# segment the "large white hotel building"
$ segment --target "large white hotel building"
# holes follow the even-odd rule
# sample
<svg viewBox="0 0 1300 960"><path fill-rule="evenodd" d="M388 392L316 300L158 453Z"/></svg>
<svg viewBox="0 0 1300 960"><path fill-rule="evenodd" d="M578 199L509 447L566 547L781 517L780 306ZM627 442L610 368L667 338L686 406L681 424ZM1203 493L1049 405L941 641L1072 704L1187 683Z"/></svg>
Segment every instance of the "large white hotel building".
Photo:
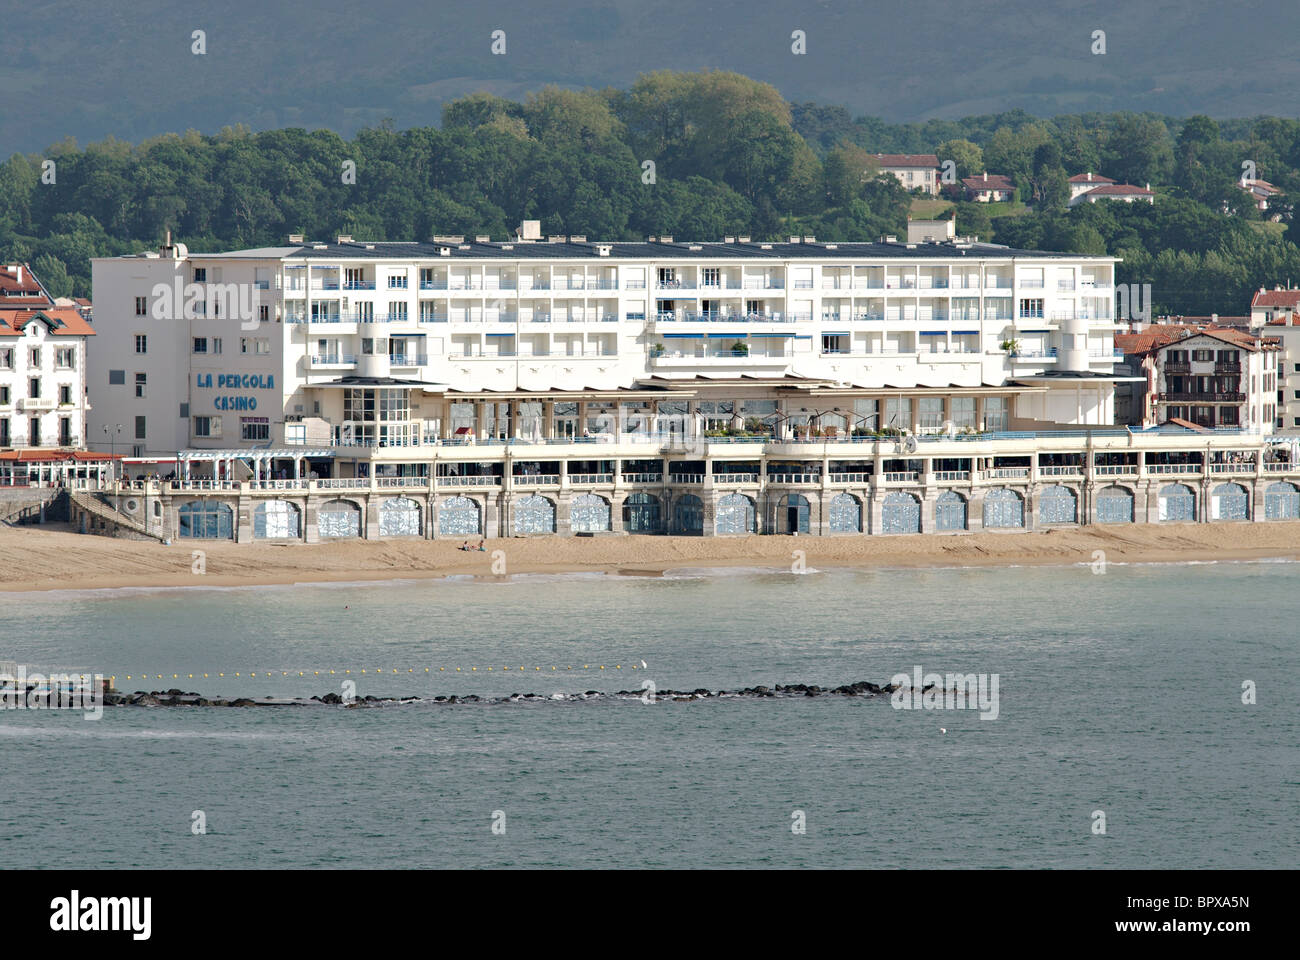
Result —
<svg viewBox="0 0 1300 960"><path fill-rule="evenodd" d="M201 500L177 495L156 522L176 535L289 536L499 536L543 532L891 532L1086 522L1099 511L1089 492L1100 476L1151 480L1147 459L1114 421L1115 258L1015 250L956 238L932 242L827 243L804 237L774 244L731 236L720 242L593 242L581 237L540 238L526 222L513 241L437 236L430 242L308 242L294 235L287 246L198 255L170 242L158 252L93 261L96 340L89 361L90 439L123 425L137 457L173 458L190 491L211 485ZM1155 487L1107 484L1116 502L1100 509L1134 520L1167 515Z"/></svg>

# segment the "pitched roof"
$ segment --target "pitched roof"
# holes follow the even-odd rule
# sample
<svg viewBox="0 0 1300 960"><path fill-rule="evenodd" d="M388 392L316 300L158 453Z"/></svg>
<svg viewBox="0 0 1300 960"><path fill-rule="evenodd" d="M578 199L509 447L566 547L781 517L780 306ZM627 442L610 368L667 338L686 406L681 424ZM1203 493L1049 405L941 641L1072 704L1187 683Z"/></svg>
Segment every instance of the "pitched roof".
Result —
<svg viewBox="0 0 1300 960"><path fill-rule="evenodd" d="M0 307L9 306L29 306L52 305L52 301L27 264L11 265L0 266Z"/></svg>
<svg viewBox="0 0 1300 960"><path fill-rule="evenodd" d="M1293 308L1300 304L1300 289L1290 289L1278 290L1258 290L1252 298L1251 306L1268 308L1273 307L1289 307Z"/></svg>
<svg viewBox="0 0 1300 960"><path fill-rule="evenodd" d="M984 191L1010 191L1015 189L1014 185L1006 175L993 175L985 174L980 176L963 178L962 183L967 189L975 192Z"/></svg>
<svg viewBox="0 0 1300 960"><path fill-rule="evenodd" d="M1084 183L1091 182L1101 184L1112 184L1117 182L1113 180L1095 173L1084 173L1069 178L1068 182L1073 183Z"/></svg>
<svg viewBox="0 0 1300 960"><path fill-rule="evenodd" d="M95 336L95 330L82 316L78 309L71 307L62 307L11 309L0 308L0 337L21 336L27 326L34 318L43 317L54 323L49 334L53 336Z"/></svg>
<svg viewBox="0 0 1300 960"><path fill-rule="evenodd" d="M1196 336L1207 336L1252 352L1274 347L1275 338L1261 338L1233 328L1204 325L1170 324L1157 324L1137 333L1115 334L1113 344L1127 355L1148 354Z"/></svg>
<svg viewBox="0 0 1300 960"><path fill-rule="evenodd" d="M937 155L931 154L882 154L878 153L873 155L882 167L925 167L930 168L939 166Z"/></svg>

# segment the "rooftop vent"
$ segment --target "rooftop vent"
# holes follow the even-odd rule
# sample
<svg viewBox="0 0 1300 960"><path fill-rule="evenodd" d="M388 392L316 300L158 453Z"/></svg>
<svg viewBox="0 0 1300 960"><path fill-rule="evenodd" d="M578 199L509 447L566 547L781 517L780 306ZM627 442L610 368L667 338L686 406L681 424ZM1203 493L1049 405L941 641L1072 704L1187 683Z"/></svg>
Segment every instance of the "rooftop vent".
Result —
<svg viewBox="0 0 1300 960"><path fill-rule="evenodd" d="M790 236L788 239L789 243L796 244L800 242L800 236Z"/></svg>
<svg viewBox="0 0 1300 960"><path fill-rule="evenodd" d="M487 243L491 241L490 235L476 235L475 240L476 243Z"/></svg>
<svg viewBox="0 0 1300 960"><path fill-rule="evenodd" d="M749 236L738 236L738 243L751 243L751 237Z"/></svg>
<svg viewBox="0 0 1300 960"><path fill-rule="evenodd" d="M450 248L445 246L439 248L439 255L443 257L449 257L451 252Z"/></svg>
<svg viewBox="0 0 1300 960"><path fill-rule="evenodd" d="M827 250L834 250L838 249L838 244L832 243L828 243L825 245Z"/></svg>
<svg viewBox="0 0 1300 960"><path fill-rule="evenodd" d="M313 243L311 247L315 250L323 250L327 248L327 244L323 243Z"/></svg>
<svg viewBox="0 0 1300 960"><path fill-rule="evenodd" d="M369 244L365 244L365 249L368 250L374 250L376 246L372 243L367 243Z"/></svg>
<svg viewBox="0 0 1300 960"><path fill-rule="evenodd" d="M337 235L337 243L339 244L352 243L354 238L350 235L341 235Z"/></svg>
<svg viewBox="0 0 1300 960"><path fill-rule="evenodd" d="M803 237L803 242L807 244L815 243L815 237L810 235Z"/></svg>
<svg viewBox="0 0 1300 960"><path fill-rule="evenodd" d="M548 242L553 243L565 243L565 235L548 235Z"/></svg>
<svg viewBox="0 0 1300 960"><path fill-rule="evenodd" d="M665 243L672 243L674 238L670 235L661 235L658 242Z"/></svg>
<svg viewBox="0 0 1300 960"><path fill-rule="evenodd" d="M541 237L540 224L540 220L522 220L517 230L517 239L524 240L539 240Z"/></svg>
<svg viewBox="0 0 1300 960"><path fill-rule="evenodd" d="M569 238L569 242L576 243L585 243L587 239L586 235L571 235Z"/></svg>
<svg viewBox="0 0 1300 960"><path fill-rule="evenodd" d="M457 249L463 250L467 250L471 249L471 245L467 244L459 244Z"/></svg>
<svg viewBox="0 0 1300 960"><path fill-rule="evenodd" d="M436 235L432 238L432 242L436 244L460 244L464 242L464 236L454 236L450 235L444 236Z"/></svg>
<svg viewBox="0 0 1300 960"><path fill-rule="evenodd" d="M509 251L514 249L514 245L507 243L503 243L501 247L502 250Z"/></svg>
<svg viewBox="0 0 1300 960"><path fill-rule="evenodd" d="M771 250L772 246L770 243L760 244L762 250Z"/></svg>
<svg viewBox="0 0 1300 960"><path fill-rule="evenodd" d="M724 239L724 243L730 244L735 243L735 236L725 236Z"/></svg>
<svg viewBox="0 0 1300 960"><path fill-rule="evenodd" d="M690 251L702 251L702 245L696 244L692 244L688 246Z"/></svg>
<svg viewBox="0 0 1300 960"><path fill-rule="evenodd" d="M598 245L597 250L599 256L606 257L610 255L612 247L608 245Z"/></svg>
<svg viewBox="0 0 1300 960"><path fill-rule="evenodd" d="M305 234L289 234L288 241L291 244L302 244L305 240Z"/></svg>

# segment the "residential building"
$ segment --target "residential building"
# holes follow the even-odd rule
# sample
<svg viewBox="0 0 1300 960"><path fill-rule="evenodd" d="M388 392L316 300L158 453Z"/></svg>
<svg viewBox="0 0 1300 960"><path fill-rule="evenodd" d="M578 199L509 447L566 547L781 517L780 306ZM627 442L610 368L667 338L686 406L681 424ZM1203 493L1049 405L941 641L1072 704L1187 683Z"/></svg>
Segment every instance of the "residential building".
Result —
<svg viewBox="0 0 1300 960"><path fill-rule="evenodd" d="M1074 205L1075 200L1080 196L1100 186L1107 185L1112 185L1117 182L1115 180L1090 172L1073 176L1068 179L1070 190L1070 205Z"/></svg>
<svg viewBox="0 0 1300 960"><path fill-rule="evenodd" d="M1300 310L1300 288L1294 288L1289 285L1285 288L1279 285L1270 290L1262 287L1252 296L1250 322L1252 328L1259 328L1279 317L1285 317Z"/></svg>
<svg viewBox="0 0 1300 960"><path fill-rule="evenodd" d="M939 176L940 166L937 156L933 154L910 155L906 154L874 154L880 173L893 174L907 190L920 190L931 195L936 195L939 191Z"/></svg>
<svg viewBox="0 0 1300 960"><path fill-rule="evenodd" d="M1125 398L1116 402L1127 422L1148 427L1169 422L1187 422L1201 427L1240 429L1263 435L1273 434L1277 416L1277 360L1280 343L1275 337L1260 337L1229 328L1154 325L1139 333L1115 335L1117 348L1123 352L1130 371L1141 377L1142 389L1123 390Z"/></svg>
<svg viewBox="0 0 1300 960"><path fill-rule="evenodd" d="M1014 194L1015 186L1008 176L992 174L985 172L979 176L963 178L962 182L965 198L970 201L977 202L1001 202L1010 200Z"/></svg>
<svg viewBox="0 0 1300 960"><path fill-rule="evenodd" d="M1073 195L1068 206L1073 207L1083 202L1095 203L1101 200L1118 201L1130 203L1137 202L1154 203L1155 194L1150 189L1149 183L1145 188L1126 184L1107 184Z"/></svg>
<svg viewBox="0 0 1300 960"><path fill-rule="evenodd" d="M1283 191L1278 187L1266 181L1259 179L1243 179L1239 181L1239 186L1251 194L1254 204L1259 211L1264 212L1269 211L1270 202L1273 198L1282 195ZM1275 220L1279 219L1279 215L1274 214L1271 219Z"/></svg>
<svg viewBox="0 0 1300 960"><path fill-rule="evenodd" d="M85 384L87 344L95 332L75 308L57 307L26 264L0 268L0 450L18 448L81 448L84 442L87 407Z"/></svg>

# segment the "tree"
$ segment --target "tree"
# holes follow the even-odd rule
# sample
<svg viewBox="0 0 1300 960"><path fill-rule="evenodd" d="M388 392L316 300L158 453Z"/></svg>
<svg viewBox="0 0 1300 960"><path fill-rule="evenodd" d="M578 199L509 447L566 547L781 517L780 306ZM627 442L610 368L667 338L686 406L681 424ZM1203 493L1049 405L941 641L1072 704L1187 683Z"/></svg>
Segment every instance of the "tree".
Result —
<svg viewBox="0 0 1300 960"><path fill-rule="evenodd" d="M957 180L977 176L986 171L983 152L980 147L966 139L952 139L940 144L935 151L941 165L947 160L951 160L955 163ZM1002 171L992 171L998 174Z"/></svg>

